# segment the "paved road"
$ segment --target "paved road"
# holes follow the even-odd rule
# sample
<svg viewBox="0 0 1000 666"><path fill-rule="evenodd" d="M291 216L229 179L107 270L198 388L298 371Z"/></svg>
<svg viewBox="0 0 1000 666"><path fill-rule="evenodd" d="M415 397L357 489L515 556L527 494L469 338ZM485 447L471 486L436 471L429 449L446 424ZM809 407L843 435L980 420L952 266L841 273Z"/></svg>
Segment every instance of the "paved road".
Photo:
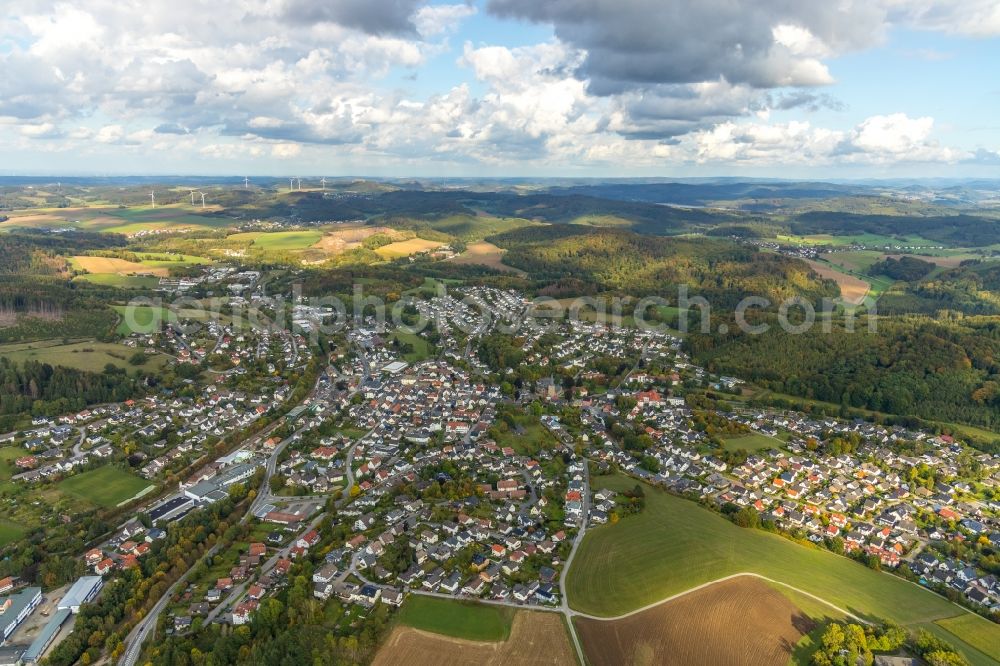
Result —
<svg viewBox="0 0 1000 666"><path fill-rule="evenodd" d="M133 629L125 640L126 650L119 661L119 666L134 666L140 656L143 644L155 628L159 617L180 585L185 583L196 567L192 566L172 585L168 589L153 608ZM218 544L207 550L202 559L210 557L216 553L219 548Z"/></svg>
<svg viewBox="0 0 1000 666"><path fill-rule="evenodd" d="M259 574L264 575L271 571L280 559L287 557L291 549L299 539L310 531L317 528L325 513L321 512L315 518L290 541L288 545L278 550L267 560L261 566ZM208 625L226 610L232 609L240 602L243 595L250 586L252 581L248 579L233 589L223 602L217 605L206 618L204 624Z"/></svg>
<svg viewBox="0 0 1000 666"><path fill-rule="evenodd" d="M583 474L584 488L582 494L583 501L581 526L574 540L569 554L561 572L559 580L559 586L561 603L560 610L566 617L570 635L581 664L586 664L583 649L572 620L575 613L569 606L565 582L569 571L578 549L584 538L589 518L590 490L589 469L589 462L588 458L583 458Z"/></svg>
<svg viewBox="0 0 1000 666"><path fill-rule="evenodd" d="M134 666L141 653L143 645L156 626L158 618L168 604L179 585L185 582L197 565L197 562L171 586L150 611L128 635L125 640L126 650L119 662L119 666ZM275 470L277 459L284 447L292 439L289 437L276 447L267 461L265 476L254 502L239 520L241 524L253 516L254 511L269 499L269 481ZM277 421L254 437L259 440L278 426L282 421ZM319 378L317 382L306 398L310 399L314 397L319 387ZM217 545L204 554L199 562L215 554ZM295 432L301 432L301 428Z"/></svg>

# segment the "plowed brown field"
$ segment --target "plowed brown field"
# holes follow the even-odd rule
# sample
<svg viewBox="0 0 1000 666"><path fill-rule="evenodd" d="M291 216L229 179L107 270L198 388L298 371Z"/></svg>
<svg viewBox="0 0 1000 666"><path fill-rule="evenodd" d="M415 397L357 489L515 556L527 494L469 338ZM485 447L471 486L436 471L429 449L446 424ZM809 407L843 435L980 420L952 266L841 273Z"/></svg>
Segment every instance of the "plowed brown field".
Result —
<svg viewBox="0 0 1000 666"><path fill-rule="evenodd" d="M753 578L743 577L722 582L619 620L599 620L577 617L574 622L591 666L613 666L663 664L691 666L741 665L750 666L785 666L798 640L812 628L812 622L787 598L764 582Z"/></svg>
<svg viewBox="0 0 1000 666"><path fill-rule="evenodd" d="M840 272L832 266L811 260L803 260L821 277L834 280L840 288L841 296L845 301L856 305L862 303L870 288L869 283L852 275Z"/></svg>
<svg viewBox="0 0 1000 666"><path fill-rule="evenodd" d="M571 666L576 664L576 659L560 614L554 613L521 611L515 616L509 639L503 642L478 642L448 637L398 625L376 655L372 666L394 666L401 663L410 666L506 666L513 664L528 666Z"/></svg>

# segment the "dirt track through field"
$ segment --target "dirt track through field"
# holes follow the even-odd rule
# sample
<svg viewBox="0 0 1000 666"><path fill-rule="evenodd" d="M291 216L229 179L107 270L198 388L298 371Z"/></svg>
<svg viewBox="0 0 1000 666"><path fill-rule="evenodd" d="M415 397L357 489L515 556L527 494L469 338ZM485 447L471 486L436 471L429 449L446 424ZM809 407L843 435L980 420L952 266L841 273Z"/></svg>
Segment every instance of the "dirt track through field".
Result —
<svg viewBox="0 0 1000 666"><path fill-rule="evenodd" d="M397 625L375 657L372 666L394 666L401 663L410 666L505 666L513 664L529 666L571 666L577 663L560 614L522 611L515 616L510 637L505 642L481 642L459 639Z"/></svg>
<svg viewBox="0 0 1000 666"><path fill-rule="evenodd" d="M748 577L739 577L714 584L660 605L622 619L609 621L578 617L575 622L587 658L593 666L672 664L688 666L713 666L717 664L754 666L785 666L796 643L812 628L812 622L786 597L763 581Z"/></svg>
<svg viewBox="0 0 1000 666"><path fill-rule="evenodd" d="M840 289L842 298L847 302L856 305L862 303L870 288L869 283L851 275L841 272L830 265L811 260L804 260L820 277L833 280L837 283Z"/></svg>

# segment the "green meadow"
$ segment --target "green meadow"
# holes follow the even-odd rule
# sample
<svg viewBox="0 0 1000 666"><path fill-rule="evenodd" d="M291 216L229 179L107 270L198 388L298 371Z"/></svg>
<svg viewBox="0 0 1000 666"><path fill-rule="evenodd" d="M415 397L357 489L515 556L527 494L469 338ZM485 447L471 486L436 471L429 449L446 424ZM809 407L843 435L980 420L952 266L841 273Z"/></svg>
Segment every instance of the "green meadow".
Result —
<svg viewBox="0 0 1000 666"><path fill-rule="evenodd" d="M79 498L98 506L106 508L112 508L136 495L152 484L147 481L115 467L106 466L69 477L58 484L59 491L69 496Z"/></svg>
<svg viewBox="0 0 1000 666"><path fill-rule="evenodd" d="M758 530L740 528L710 510L645 484L646 508L641 514L624 518L616 524L599 527L587 532L567 577L567 594L571 608L597 616L616 616L711 581L737 573L752 572L801 589L864 618L889 619L910 628L955 617L962 619L935 625L968 653L970 644L989 649L988 655L969 655L1000 659L1000 626L968 613L940 596L890 574L875 571L849 559L815 547L799 544L777 535ZM592 486L622 490L634 487L638 481L619 475L593 478Z"/></svg>
<svg viewBox="0 0 1000 666"><path fill-rule="evenodd" d="M398 621L402 624L418 629L468 640L481 641L504 641L509 637L515 612L513 608L416 595L409 595L401 607L398 616Z"/></svg>

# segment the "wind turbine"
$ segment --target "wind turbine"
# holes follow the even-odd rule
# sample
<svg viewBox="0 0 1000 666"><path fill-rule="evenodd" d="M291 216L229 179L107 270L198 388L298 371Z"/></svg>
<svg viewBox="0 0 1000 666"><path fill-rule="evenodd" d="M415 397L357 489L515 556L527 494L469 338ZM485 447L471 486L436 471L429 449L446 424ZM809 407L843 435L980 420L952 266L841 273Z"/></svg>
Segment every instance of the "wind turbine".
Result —
<svg viewBox="0 0 1000 666"><path fill-rule="evenodd" d="M193 207L195 204L195 190L191 189L193 190L190 190L191 204Z"/></svg>
<svg viewBox="0 0 1000 666"><path fill-rule="evenodd" d="M289 181L290 181L289 190L290 192L293 191L294 178L290 178Z"/></svg>
<svg viewBox="0 0 1000 666"><path fill-rule="evenodd" d="M321 180L322 189L325 190L325 187L326 181L325 177L322 177Z"/></svg>
<svg viewBox="0 0 1000 666"><path fill-rule="evenodd" d="M299 177L296 178L297 182L297 190L300 191L301 191L301 178Z"/></svg>
<svg viewBox="0 0 1000 666"><path fill-rule="evenodd" d="M201 207L204 209L206 207L205 202L205 193L203 192L199 192L199 193L201 197L202 203Z"/></svg>
<svg viewBox="0 0 1000 666"><path fill-rule="evenodd" d="M151 190L150 194L151 198L151 207L155 209L155 191Z"/></svg>
<svg viewBox="0 0 1000 666"><path fill-rule="evenodd" d="M244 179L245 189L248 190L248 177L245 177Z"/></svg>

